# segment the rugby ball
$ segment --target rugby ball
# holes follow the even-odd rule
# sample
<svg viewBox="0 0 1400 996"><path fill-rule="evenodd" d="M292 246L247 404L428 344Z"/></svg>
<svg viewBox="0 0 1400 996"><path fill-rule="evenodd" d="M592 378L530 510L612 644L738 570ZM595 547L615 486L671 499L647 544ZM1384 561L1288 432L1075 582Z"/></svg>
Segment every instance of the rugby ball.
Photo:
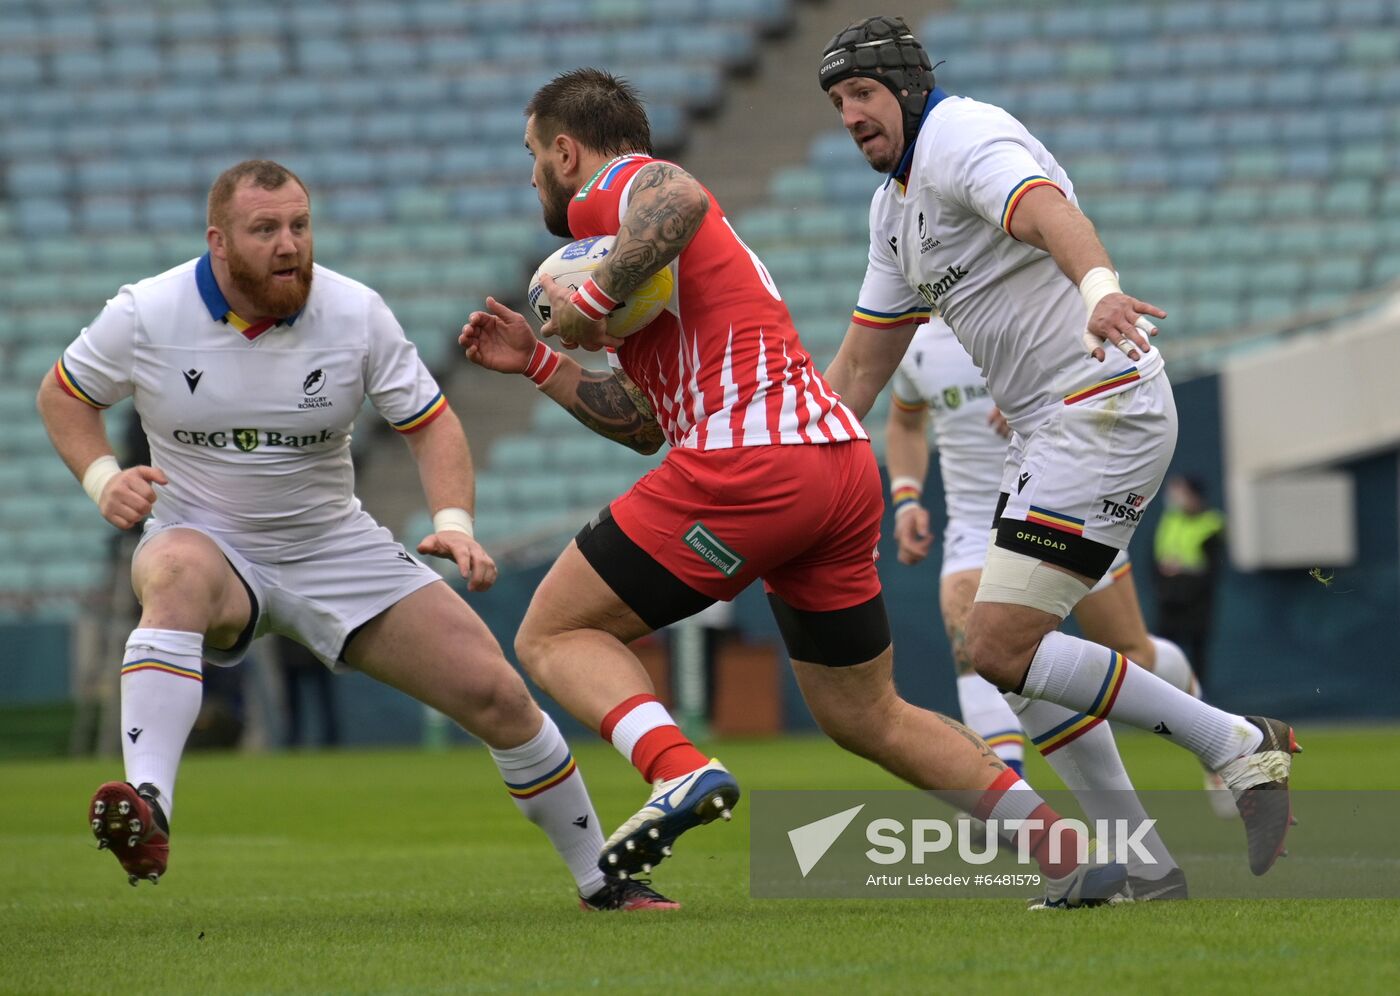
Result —
<svg viewBox="0 0 1400 996"><path fill-rule="evenodd" d="M550 301L540 282L542 274L547 273L557 282L573 290L584 284L613 252L616 242L615 236L605 235L582 239L560 248L543 261L530 280L527 295L528 304L541 322L547 322L551 316ZM608 316L608 334L622 339L640 330L656 319L672 298L675 286L674 261L651 277Z"/></svg>

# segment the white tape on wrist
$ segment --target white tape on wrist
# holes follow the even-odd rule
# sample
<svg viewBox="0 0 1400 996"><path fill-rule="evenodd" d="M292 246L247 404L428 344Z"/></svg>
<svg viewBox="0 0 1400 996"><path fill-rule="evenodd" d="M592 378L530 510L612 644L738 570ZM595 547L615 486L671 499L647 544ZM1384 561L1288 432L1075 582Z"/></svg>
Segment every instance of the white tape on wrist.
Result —
<svg viewBox="0 0 1400 996"><path fill-rule="evenodd" d="M433 514L432 520L435 532L458 531L465 533L469 538L474 538L473 520L471 514L462 508L451 507L442 509Z"/></svg>
<svg viewBox="0 0 1400 996"><path fill-rule="evenodd" d="M101 495L111 479L119 475L123 471L113 455L104 455L94 460L87 468L83 476L82 483L83 489L95 504L100 504Z"/></svg>
<svg viewBox="0 0 1400 996"><path fill-rule="evenodd" d="M1096 267L1087 272L1080 282L1079 289L1090 315L1104 296L1114 293L1123 293L1117 275L1106 267Z"/></svg>
<svg viewBox="0 0 1400 996"><path fill-rule="evenodd" d="M1123 293L1119 281L1117 274L1105 267L1096 267L1087 272L1080 282L1079 289L1086 306L1088 315L1092 316L1094 310L1099 302L1109 294ZM1087 352L1091 353L1102 346L1115 345L1106 340L1100 338L1086 329L1081 339ZM1145 334L1151 334L1156 328L1141 315L1136 322L1137 327ZM1117 345L1124 354L1129 354L1138 347L1126 336Z"/></svg>

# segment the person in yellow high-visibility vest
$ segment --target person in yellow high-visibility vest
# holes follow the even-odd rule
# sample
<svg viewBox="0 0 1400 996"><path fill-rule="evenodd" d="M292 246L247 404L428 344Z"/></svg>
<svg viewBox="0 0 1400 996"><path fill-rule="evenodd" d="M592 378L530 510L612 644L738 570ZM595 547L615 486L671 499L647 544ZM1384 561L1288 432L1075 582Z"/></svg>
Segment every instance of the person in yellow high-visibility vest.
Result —
<svg viewBox="0 0 1400 996"><path fill-rule="evenodd" d="M1171 478L1166 485L1168 505L1158 526L1154 541L1158 619L1153 632L1180 645L1187 653L1198 675L1203 678L1206 672L1207 648L1212 627L1216 581L1223 558L1225 519L1221 512L1207 506L1204 487L1198 478L1179 475Z"/></svg>

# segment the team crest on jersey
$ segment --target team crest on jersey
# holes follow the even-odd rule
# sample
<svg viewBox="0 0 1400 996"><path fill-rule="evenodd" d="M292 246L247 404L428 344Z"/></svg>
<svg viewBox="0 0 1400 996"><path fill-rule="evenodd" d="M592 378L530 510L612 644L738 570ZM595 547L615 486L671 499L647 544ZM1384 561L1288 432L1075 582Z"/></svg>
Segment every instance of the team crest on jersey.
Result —
<svg viewBox="0 0 1400 996"><path fill-rule="evenodd" d="M232 433L235 444L240 451L251 452L259 446L260 434L259 430L251 428L235 428Z"/></svg>
<svg viewBox="0 0 1400 996"><path fill-rule="evenodd" d="M929 252L941 244L941 240L934 239L928 235L925 213L920 212L918 216L918 232L920 240L920 249L921 255Z"/></svg>
<svg viewBox="0 0 1400 996"><path fill-rule="evenodd" d="M333 403L328 397L317 393L325 384L327 378L322 368L315 368L305 377L302 386L303 392L307 397L297 403L297 408L302 411L331 407Z"/></svg>

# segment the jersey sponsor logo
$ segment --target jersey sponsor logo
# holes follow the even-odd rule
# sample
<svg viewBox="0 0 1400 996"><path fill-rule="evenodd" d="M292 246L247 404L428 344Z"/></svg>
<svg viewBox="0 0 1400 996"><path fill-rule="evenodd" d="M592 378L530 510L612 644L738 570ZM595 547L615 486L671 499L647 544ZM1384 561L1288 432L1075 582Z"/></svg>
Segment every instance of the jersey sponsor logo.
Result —
<svg viewBox="0 0 1400 996"><path fill-rule="evenodd" d="M1115 497L1103 498L1100 512L1095 517L1102 521L1138 522L1143 514L1146 496L1142 494L1129 492L1121 501Z"/></svg>
<svg viewBox="0 0 1400 996"><path fill-rule="evenodd" d="M190 370L181 372L188 387L190 394L193 395L203 375L203 371L199 371L192 368Z"/></svg>
<svg viewBox="0 0 1400 996"><path fill-rule="evenodd" d="M250 428L237 428L230 431L216 430L208 432L182 429L173 431L172 437L176 442L186 445L210 448L227 448L231 443L242 452L251 452L262 446L277 448L303 448L328 442L336 438L335 430L323 429L316 433L300 434Z"/></svg>
<svg viewBox="0 0 1400 996"><path fill-rule="evenodd" d="M232 433L235 444L240 451L251 452L259 446L260 434L257 429L241 428L235 428Z"/></svg>
<svg viewBox="0 0 1400 996"><path fill-rule="evenodd" d="M684 543L726 577L732 577L745 564L745 559L718 539L704 524L697 521L683 537Z"/></svg>
<svg viewBox="0 0 1400 996"><path fill-rule="evenodd" d="M990 393L985 384L968 384L960 386L952 386L943 389L940 396L929 399L936 411L950 411L958 409L964 403L971 403L981 398L988 397Z"/></svg>
<svg viewBox="0 0 1400 996"><path fill-rule="evenodd" d="M946 275L937 281L920 283L917 288L927 303L932 306L937 304L940 299L946 295L957 282L968 275L968 271L960 266L952 265L946 267Z"/></svg>

